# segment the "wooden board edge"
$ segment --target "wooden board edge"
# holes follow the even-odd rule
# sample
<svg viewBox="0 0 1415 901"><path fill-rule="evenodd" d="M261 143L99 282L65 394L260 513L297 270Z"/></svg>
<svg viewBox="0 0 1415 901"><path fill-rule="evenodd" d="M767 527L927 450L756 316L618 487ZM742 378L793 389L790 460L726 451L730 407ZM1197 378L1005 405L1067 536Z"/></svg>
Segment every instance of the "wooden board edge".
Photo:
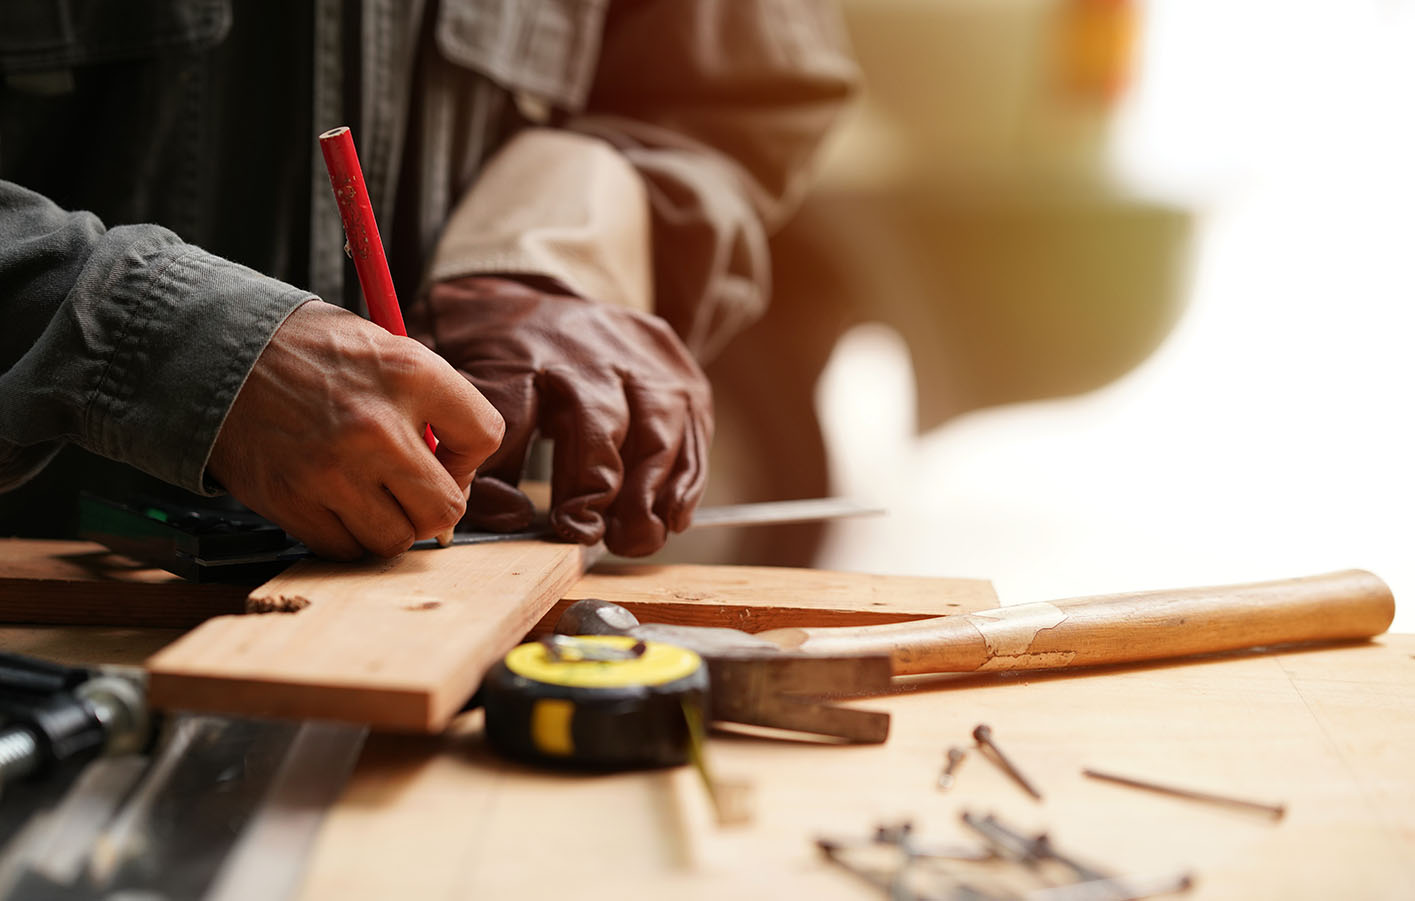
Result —
<svg viewBox="0 0 1415 901"><path fill-rule="evenodd" d="M631 612L643 622L688 626L735 628L750 632L763 631L785 625L820 627L880 625L925 619L947 614L932 612L878 611L843 608L813 608L771 605L772 618L782 620L782 624L757 625L762 607L728 603L707 605L666 601L623 601L620 605ZM533 639L551 633L566 608L582 598L568 597L560 600L529 629L528 637ZM971 612L960 608L959 613Z"/></svg>
<svg viewBox="0 0 1415 901"><path fill-rule="evenodd" d="M149 677L149 699L155 707L261 717L328 720L366 724L378 730L430 733L442 731L470 699L488 668L507 653L581 575L594 559L594 549L578 547L578 552L560 555L556 564L541 572L535 584L535 602L509 613L486 645L468 654L461 667L435 683L392 686L362 683L356 680L314 682L300 676L278 679L254 677L239 671L201 671L191 666L192 650L229 637L222 634L228 621L260 617L302 616L302 611L247 613L210 619L151 657L145 664Z"/></svg>
<svg viewBox="0 0 1415 901"><path fill-rule="evenodd" d="M561 601L562 595L580 579L599 554L598 548L581 546L579 554L566 558L558 568L546 573L544 580L549 587L544 593L544 599L537 609L529 608L507 622L504 633L491 653L469 659L462 673L433 694L430 704L430 732L442 731L462 709L479 686L487 671L515 646L526 639L528 631L538 622L549 616L548 610Z"/></svg>
<svg viewBox="0 0 1415 901"><path fill-rule="evenodd" d="M67 581L0 577L0 619L7 625L58 625L151 628L191 628L215 616L243 613L247 589L239 586L133 582Z"/></svg>
<svg viewBox="0 0 1415 901"><path fill-rule="evenodd" d="M377 725L381 730L420 733L437 732L442 726L432 712L432 697L428 690L421 688L399 688L346 685L279 683L261 679L165 672L148 663L148 699L154 708L173 711L193 710L198 712L271 719L316 719L367 725L369 708L376 705L405 712L400 716L379 715ZM211 703L212 696L219 697L219 703Z"/></svg>

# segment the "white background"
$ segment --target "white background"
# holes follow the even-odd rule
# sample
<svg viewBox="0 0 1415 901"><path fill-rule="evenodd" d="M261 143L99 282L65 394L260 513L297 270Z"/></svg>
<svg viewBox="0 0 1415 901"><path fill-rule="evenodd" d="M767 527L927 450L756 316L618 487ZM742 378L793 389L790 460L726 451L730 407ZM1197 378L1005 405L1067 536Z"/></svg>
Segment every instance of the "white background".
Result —
<svg viewBox="0 0 1415 901"><path fill-rule="evenodd" d="M1396 590L1398 631L1415 631L1415 445L1411 396L1415 373L1415 7L1406 1L1158 0L1146 5L1140 68L1114 134L1114 166L1129 185L1182 202L1200 214L1190 298L1185 316L1158 353L1123 379L1092 395L972 413L922 437L914 435L912 377L901 341L882 327L865 327L846 337L822 382L819 398L840 492L885 503L891 517L841 526L820 563L831 568L991 578L1005 604L1105 592L1276 578L1354 567L1374 570Z"/></svg>

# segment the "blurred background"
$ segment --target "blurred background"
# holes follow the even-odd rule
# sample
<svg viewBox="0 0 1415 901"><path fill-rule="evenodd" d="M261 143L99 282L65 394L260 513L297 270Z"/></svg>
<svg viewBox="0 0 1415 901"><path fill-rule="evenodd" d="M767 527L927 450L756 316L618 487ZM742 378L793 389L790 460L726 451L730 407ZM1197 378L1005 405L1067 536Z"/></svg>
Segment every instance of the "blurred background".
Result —
<svg viewBox="0 0 1415 901"><path fill-rule="evenodd" d="M1103 592L1286 577L1357 566L1378 572L1401 597L1415 590L1415 443L1409 423L1415 360L1415 2L1394 0L849 0L844 9L868 89L826 153L819 188L776 242L777 281L771 314L710 368L718 393L719 430L709 502L846 494L887 506L889 517L832 525L689 536L671 549L676 559L725 559L883 572L991 578L1005 604ZM1415 631L1415 603L1398 609L1396 630Z"/></svg>

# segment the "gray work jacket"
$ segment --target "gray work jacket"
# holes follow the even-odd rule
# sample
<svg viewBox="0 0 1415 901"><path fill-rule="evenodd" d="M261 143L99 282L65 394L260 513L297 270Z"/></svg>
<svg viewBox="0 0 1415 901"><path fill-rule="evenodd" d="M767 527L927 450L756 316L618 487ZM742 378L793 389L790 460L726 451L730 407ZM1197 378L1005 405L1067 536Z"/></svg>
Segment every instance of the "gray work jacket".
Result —
<svg viewBox="0 0 1415 901"><path fill-rule="evenodd" d="M510 0L246 2L215 0L60 0L0 5L0 208L0 491L22 482L68 441L192 491L211 494L204 467L221 423L256 358L289 312L313 295L358 306L340 225L313 135L342 123L352 126L401 297L410 301L455 204L474 187L488 160L515 135L537 125L588 136L614 149L643 181L652 224L652 307L703 357L762 311L770 287L765 239L798 201L815 147L849 96L855 77L834 12L815 0Z"/></svg>

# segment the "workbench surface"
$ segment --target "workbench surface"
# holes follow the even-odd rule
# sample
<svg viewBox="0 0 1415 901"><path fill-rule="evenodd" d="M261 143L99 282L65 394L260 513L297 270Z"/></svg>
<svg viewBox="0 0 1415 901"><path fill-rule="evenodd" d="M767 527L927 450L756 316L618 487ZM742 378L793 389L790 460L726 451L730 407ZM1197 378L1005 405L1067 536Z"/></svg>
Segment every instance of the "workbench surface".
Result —
<svg viewBox="0 0 1415 901"><path fill-rule="evenodd" d="M692 769L582 776L533 770L494 758L482 743L479 713L464 714L444 737L371 736L351 782L323 825L300 895L301 899L649 897L650 893L677 898L766 897L871 898L880 894L820 859L815 836L862 837L880 823L911 819L920 838L945 842L969 838L957 819L963 810L995 814L1026 829L1048 830L1057 846L1082 860L1125 873L1158 876L1189 869L1197 877L1191 898L1412 898L1415 889L1415 636L1399 635L1361 644L1274 653L1238 653L1176 663L1103 668L1084 672L922 678L890 698L859 702L894 713L892 737L884 746L844 747L719 734L710 741L711 761L720 775L753 783L755 822L744 828L718 829ZM173 633L123 629L0 629L0 648L61 657L131 658L167 641ZM1086 766L1287 805L1282 821L1088 780L1079 771ZM933 787L948 745L971 745L970 732L979 721L991 724L998 743L1041 789L1044 801L1029 799L989 761L971 752L948 793Z"/></svg>
<svg viewBox="0 0 1415 901"><path fill-rule="evenodd" d="M909 819L923 842L972 840L959 821L960 812L992 813L1026 830L1047 830L1056 846L1082 860L1119 873L1158 877L1191 870L1194 898L1414 898L1415 877L1415 635L1386 635L1372 642L1277 652L1242 652L1161 664L1106 667L1076 672L914 677L893 696L857 702L894 713L891 738L882 746L847 746L717 733L709 743L710 762L721 777L751 782L755 820L744 828L718 828L692 769L584 776L536 770L496 759L482 742L480 712L465 714L442 737L371 736L351 781L320 830L299 897L309 900L366 898L872 898L882 894L820 857L815 837L865 837L879 824ZM179 629L17 627L0 630L0 648L65 660L137 661L174 639ZM1282 821L1086 779L1083 766L1286 805ZM971 731L981 721L991 725L998 743L1042 790L1044 801L1030 799L991 762L970 751L950 792L937 791L935 781L949 745L972 746Z"/></svg>
<svg viewBox="0 0 1415 901"><path fill-rule="evenodd" d="M1273 654L1241 654L1169 665L1116 667L1080 674L993 676L927 680L887 701L868 702L894 712L893 735L883 747L829 747L751 738L714 738L709 749L718 773L754 783L756 820L746 829L717 829L690 770L583 777L539 772L497 760L483 747L477 713L464 717L455 733L437 741L388 737L371 738L351 786L325 824L302 897L648 897L650 887L663 886L663 897L878 897L846 872L823 863L811 840L817 835L862 836L882 822L911 819L922 839L967 839L960 811L992 812L1027 829L1048 830L1059 848L1119 872L1158 876L1188 868L1196 874L1195 898L1413 898L1415 883L1415 636L1387 636L1371 644ZM1086 766L1288 805L1283 821L1087 780L1079 771ZM990 762L970 753L947 794L933 787L947 746L971 744L972 727L982 721L1045 795L1039 804L1025 795Z"/></svg>

